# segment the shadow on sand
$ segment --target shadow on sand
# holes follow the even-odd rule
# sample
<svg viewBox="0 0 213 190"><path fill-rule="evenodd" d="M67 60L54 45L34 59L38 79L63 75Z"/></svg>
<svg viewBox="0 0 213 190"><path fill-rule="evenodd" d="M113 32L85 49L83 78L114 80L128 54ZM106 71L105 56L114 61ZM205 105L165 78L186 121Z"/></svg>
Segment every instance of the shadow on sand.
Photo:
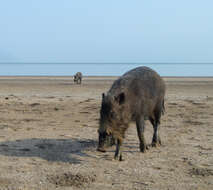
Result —
<svg viewBox="0 0 213 190"><path fill-rule="evenodd" d="M92 157L84 152L86 150L95 150L95 149L97 142L93 140L89 139L47 139L33 138L31 139L27 139L12 141L8 141L0 143L0 153L1 155L18 157L39 157L48 161L55 162L67 162L75 164L80 163L81 161L80 157Z"/></svg>

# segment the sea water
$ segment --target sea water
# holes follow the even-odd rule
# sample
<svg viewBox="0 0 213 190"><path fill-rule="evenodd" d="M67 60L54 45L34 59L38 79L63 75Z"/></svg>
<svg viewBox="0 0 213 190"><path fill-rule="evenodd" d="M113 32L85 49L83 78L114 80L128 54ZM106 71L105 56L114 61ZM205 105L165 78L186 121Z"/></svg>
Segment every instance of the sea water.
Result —
<svg viewBox="0 0 213 190"><path fill-rule="evenodd" d="M162 76L195 76L204 77L213 76L213 64L208 63L189 63L191 64L185 63L139 63L82 63L0 63L0 76L68 76L73 75L77 72L82 72L84 76L119 76L123 74L127 71L134 68L141 66L147 66L155 70Z"/></svg>

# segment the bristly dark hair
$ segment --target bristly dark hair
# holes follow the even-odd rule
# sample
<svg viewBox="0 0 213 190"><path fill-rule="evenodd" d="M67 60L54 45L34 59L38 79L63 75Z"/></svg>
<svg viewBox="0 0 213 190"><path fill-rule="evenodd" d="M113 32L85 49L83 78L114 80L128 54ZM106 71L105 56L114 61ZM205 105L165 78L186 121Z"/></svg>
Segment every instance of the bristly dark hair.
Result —
<svg viewBox="0 0 213 190"><path fill-rule="evenodd" d="M101 117L108 116L112 108L112 105L108 102L102 101L102 103L100 113Z"/></svg>

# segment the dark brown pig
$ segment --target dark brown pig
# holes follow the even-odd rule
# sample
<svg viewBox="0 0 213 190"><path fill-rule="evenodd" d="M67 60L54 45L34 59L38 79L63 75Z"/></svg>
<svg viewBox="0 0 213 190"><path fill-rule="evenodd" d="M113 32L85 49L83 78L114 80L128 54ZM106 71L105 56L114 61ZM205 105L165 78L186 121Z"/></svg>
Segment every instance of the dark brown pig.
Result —
<svg viewBox="0 0 213 190"><path fill-rule="evenodd" d="M125 132L128 128L131 121L136 122L137 130L138 137L140 142L140 151L145 153L147 147L144 135L145 125L145 120L149 120L153 126L154 130L152 141L152 146L156 146L161 144L158 128L160 121L161 116L164 111L165 84L161 77L153 70L147 67L138 67L126 73L114 82L111 88L106 95L102 93L102 103L100 113L100 123L98 131L99 137L98 151L105 152L105 148L109 145L113 144L114 139L116 143L116 149L114 157L116 159L122 160L122 153L121 148L125 134Z"/></svg>
<svg viewBox="0 0 213 190"><path fill-rule="evenodd" d="M81 84L82 78L82 73L81 72L77 72L74 76L74 83Z"/></svg>

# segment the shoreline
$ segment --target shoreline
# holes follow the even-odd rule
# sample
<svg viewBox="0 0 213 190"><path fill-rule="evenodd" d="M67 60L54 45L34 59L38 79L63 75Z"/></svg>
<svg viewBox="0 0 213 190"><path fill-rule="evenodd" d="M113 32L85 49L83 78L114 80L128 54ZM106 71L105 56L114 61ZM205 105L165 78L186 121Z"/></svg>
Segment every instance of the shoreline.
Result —
<svg viewBox="0 0 213 190"><path fill-rule="evenodd" d="M7 75L3 76L5 75L0 75L0 79L3 78L67 78L74 77L74 75ZM83 75L84 78L98 78L96 79L101 78L106 78L108 79L113 78L117 78L123 75L113 76L115 75L110 76L106 75ZM163 78L213 78L213 76L160 76Z"/></svg>
<svg viewBox="0 0 213 190"><path fill-rule="evenodd" d="M3 81L20 81L18 80L25 81L29 80L32 81L32 80L39 81L39 80L46 81L61 81L59 80L66 81L73 81L73 76L71 75L69 76L0 76L0 82ZM189 82L196 81L209 82L213 82L213 76L201 76L203 77L197 76L162 76L163 79L167 82L172 81L176 81L181 82L179 81ZM120 77L121 76L83 76L83 81L113 81Z"/></svg>

